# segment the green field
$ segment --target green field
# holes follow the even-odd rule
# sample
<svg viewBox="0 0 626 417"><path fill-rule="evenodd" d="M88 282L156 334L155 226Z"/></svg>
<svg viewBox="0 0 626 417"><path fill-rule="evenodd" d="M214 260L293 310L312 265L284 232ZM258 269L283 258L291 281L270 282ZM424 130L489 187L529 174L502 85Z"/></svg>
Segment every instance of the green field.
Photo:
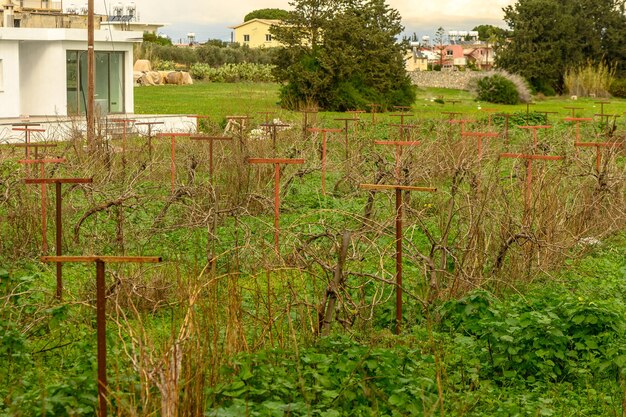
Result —
<svg viewBox="0 0 626 417"><path fill-rule="evenodd" d="M600 111L593 99L548 98L531 106L531 111L559 111L548 119L554 128L540 133L537 146L516 123L525 124L526 106L499 106L474 102L468 92L442 89L422 89L405 124L413 125L406 137L420 142L404 148L396 169L394 148L374 144L375 139L399 140L398 117L384 113L375 125L363 114L357 130L350 129L346 148L343 133L328 134L326 193L322 194L321 135L303 133L302 114L279 110L277 84L198 84L190 86L159 86L135 88L137 114L205 114L211 117L201 129L212 135L222 135L227 114L254 115L243 136L214 145L214 178L210 180L207 144L177 138L174 191L170 187L171 143L155 140L151 156L144 137L129 137L125 154L119 135L108 138L99 153L90 153L81 141L70 141L49 153L67 158L67 163L45 172L54 177L93 177L93 185L63 185L63 248L66 255L162 255L164 263L152 265L107 265L108 415L167 416L613 416L626 414L626 235L624 150L614 147L602 152L600 171L596 172L595 149L574 148L575 126L562 120L571 104L585 108L576 114L587 118ZM64 301L55 300L55 266L41 262L41 188L23 184L22 150L0 149L0 416L92 416L97 408L95 266L69 263L64 266ZM392 191L369 193L359 186L364 183L395 184L436 187L438 192L412 192L403 196L403 290L402 333L395 335L395 200ZM246 164L248 157L271 158L304 158L304 163L280 168L280 250L274 251L274 166ZM484 144L482 159L477 158L476 142L461 138L458 126L450 126L440 111L458 111L475 121L467 129L501 133ZM504 152L530 152L564 157L558 161L534 161L530 206L525 208L526 163L499 156ZM261 111L272 111L294 127L279 132L275 149L269 137L248 135L264 121ZM619 118L614 131L597 121L583 126L583 141L621 141L624 123ZM515 114L508 141L504 139L502 117L490 121L485 107ZM54 249L54 189L49 187L47 240ZM340 127L339 113L320 113L310 127ZM626 101L613 100L604 112L626 112ZM546 122L537 114L529 122Z"/></svg>

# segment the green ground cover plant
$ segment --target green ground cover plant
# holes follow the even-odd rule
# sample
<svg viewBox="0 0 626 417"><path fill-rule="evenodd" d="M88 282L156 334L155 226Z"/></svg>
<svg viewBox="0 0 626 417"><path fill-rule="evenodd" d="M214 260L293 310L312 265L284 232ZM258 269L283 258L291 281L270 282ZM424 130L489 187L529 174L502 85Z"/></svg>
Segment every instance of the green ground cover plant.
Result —
<svg viewBox="0 0 626 417"><path fill-rule="evenodd" d="M361 190L358 184L395 182L395 151L373 141L399 139L398 118L385 112L373 126L370 114L362 115L358 130L349 132L347 152L342 132L328 136L326 194L321 194L320 135L302 131L303 114L277 109L277 85L201 83L192 86L136 88L137 112L210 115L202 130L211 135L223 135L227 114L249 114L255 118L245 127L246 141L215 145L215 179L208 176L208 148L183 137L177 143L175 189L170 189L170 143L155 140L151 158L144 137L130 136L124 159L118 135L103 140L101 153L91 155L80 140L66 142L53 152L69 160L47 174L59 176L94 176L94 184L64 191L64 254L162 255L165 263L153 266L110 266L107 274L109 410L112 415L277 415L329 415L503 416L516 415L611 416L623 414L625 310L624 159L620 149L604 154L600 173L595 172L595 153L573 149L574 126L561 120L572 101L551 99L527 106L496 106L512 114L511 123L544 122L535 111L558 109L562 116L548 115L553 128L539 135L538 150L565 158L560 163L536 165L530 225L523 224L525 163L497 157L500 153L532 151L529 133L512 127L508 144L500 137L484 145L483 160L477 160L475 142L460 137L460 129L439 110L462 110L475 121L466 129L488 131L488 115L466 92L441 89L420 90L407 123L415 125L405 137L421 143L403 150L399 171L405 184L436 186L438 193L412 193L404 206L404 302L402 335L394 335L395 263L394 194ZM40 190L23 185L24 171L18 163L23 150L0 147L0 405L0 416L93 415L96 403L94 267L72 263L64 266L64 300L56 301L54 267L41 262ZM273 166L248 166L243 158L274 155L305 159L304 165L281 167L280 253L273 251ZM267 135L252 136L269 108L294 127L279 132L276 151ZM338 128L346 114L319 112L310 126ZM602 126L592 123L582 128L587 139L604 137ZM583 117L595 112L593 100L578 100ZM615 100L604 110L621 111L625 103ZM342 264L342 238L350 235ZM502 129L501 119L493 118L491 129ZM327 309L332 319L323 337ZM616 139L624 125L618 120Z"/></svg>

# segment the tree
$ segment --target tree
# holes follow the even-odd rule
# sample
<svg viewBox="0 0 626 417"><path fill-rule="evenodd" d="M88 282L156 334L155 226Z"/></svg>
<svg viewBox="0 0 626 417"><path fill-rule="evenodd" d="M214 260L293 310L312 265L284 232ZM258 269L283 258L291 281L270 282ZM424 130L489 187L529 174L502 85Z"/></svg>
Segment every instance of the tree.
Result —
<svg viewBox="0 0 626 417"><path fill-rule="evenodd" d="M146 31L143 35L143 41L153 43L158 45L167 46L171 46L172 42L170 38L159 36L153 33L147 32Z"/></svg>
<svg viewBox="0 0 626 417"><path fill-rule="evenodd" d="M445 31L443 27L439 27L435 33L434 42L439 52L439 67L441 68L443 65L443 52L445 48L444 41L444 39Z"/></svg>
<svg viewBox="0 0 626 417"><path fill-rule="evenodd" d="M494 38L499 39L504 39L508 33L505 29L495 26L486 24L484 25L480 25L473 28L472 30L478 32L478 39L482 41L492 41Z"/></svg>
<svg viewBox="0 0 626 417"><path fill-rule="evenodd" d="M244 18L244 22L254 19L263 19L280 20L284 20L288 18L289 12L285 10L276 8L265 8L261 9L255 10L247 14Z"/></svg>
<svg viewBox="0 0 626 417"><path fill-rule="evenodd" d="M549 93L554 91L563 92L563 75L569 67L577 67L588 60L613 64L623 65L626 57L626 44L622 41L626 36L626 20L622 11L624 0L518 0L515 4L504 8L504 19L510 29L508 42L497 50L496 64L506 70L525 76L536 90Z"/></svg>
<svg viewBox="0 0 626 417"><path fill-rule="evenodd" d="M289 108L295 108L305 103L314 103L324 109L341 111L358 108L365 109L368 103L376 102L388 107L394 105L411 105L415 98L415 92L405 71L404 56L408 43L396 41L403 29L399 13L387 5L384 0L294 0L291 4L294 8L284 25L271 27L272 34L283 46L277 55L275 75L278 80L286 83L281 90L281 104Z"/></svg>

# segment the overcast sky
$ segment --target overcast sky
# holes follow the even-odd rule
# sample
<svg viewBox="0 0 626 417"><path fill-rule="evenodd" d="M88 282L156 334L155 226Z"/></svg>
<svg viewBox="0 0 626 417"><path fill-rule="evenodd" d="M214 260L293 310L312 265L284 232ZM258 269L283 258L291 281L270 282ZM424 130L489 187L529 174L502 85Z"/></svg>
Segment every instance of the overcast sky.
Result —
<svg viewBox="0 0 626 417"><path fill-rule="evenodd" d="M176 41L189 32L195 32L199 42L211 38L229 40L231 30L227 27L243 22L244 15L253 10L263 8L289 8L288 0L182 0L177 1L149 0L135 0L140 20L144 22L168 23L160 32L170 36ZM419 35L431 35L440 25L447 30L470 30L478 24L491 24L504 27L502 8L515 2L511 0L387 0L389 5L400 11L407 34L415 32ZM104 0L95 0L97 12L104 12L105 8L114 5L118 1ZM77 5L81 6L81 0L75 0ZM124 4L131 0L120 0ZM63 4L71 3L67 0Z"/></svg>

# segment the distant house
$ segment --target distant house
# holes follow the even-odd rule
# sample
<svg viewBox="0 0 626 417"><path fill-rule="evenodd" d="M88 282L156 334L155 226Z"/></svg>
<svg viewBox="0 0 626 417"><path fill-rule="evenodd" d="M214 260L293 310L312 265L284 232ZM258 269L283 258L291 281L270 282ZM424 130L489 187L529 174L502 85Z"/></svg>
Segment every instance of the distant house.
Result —
<svg viewBox="0 0 626 417"><path fill-rule="evenodd" d="M428 68L428 57L425 52L415 48L405 56L405 66L406 70L410 72L417 71L426 71Z"/></svg>
<svg viewBox="0 0 626 417"><path fill-rule="evenodd" d="M251 20L230 28L234 30L234 41L242 45L246 45L251 48L274 47L280 46L280 43L273 38L269 31L272 26L280 25L283 22L279 20L263 19L251 19Z"/></svg>
<svg viewBox="0 0 626 417"><path fill-rule="evenodd" d="M493 68L495 60L495 53L493 48L489 44L483 43L468 45L464 46L464 54L466 58L468 65L471 63L479 70L489 70Z"/></svg>
<svg viewBox="0 0 626 417"><path fill-rule="evenodd" d="M439 62L442 62L444 68L451 68L457 66L465 66L467 62L464 53L463 46L459 45L447 45L439 52L443 55Z"/></svg>

